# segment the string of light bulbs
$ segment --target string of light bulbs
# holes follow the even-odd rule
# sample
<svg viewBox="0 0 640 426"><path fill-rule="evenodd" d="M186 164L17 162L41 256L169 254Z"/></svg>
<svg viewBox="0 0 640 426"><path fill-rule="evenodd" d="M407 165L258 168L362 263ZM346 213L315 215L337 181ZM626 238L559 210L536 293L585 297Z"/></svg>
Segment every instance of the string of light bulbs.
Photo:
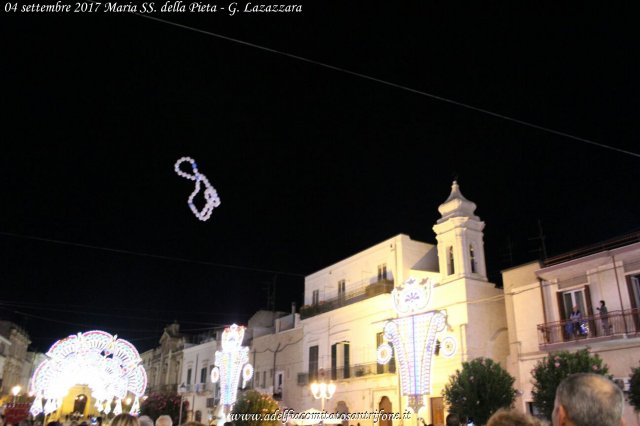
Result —
<svg viewBox="0 0 640 426"><path fill-rule="evenodd" d="M217 192L205 175L199 172L195 160L189 157L181 157L175 164L174 168L176 173L180 176L190 180L195 181L195 188L188 198L188 204L190 209L199 220L206 221L209 219L214 208L220 206L221 202ZM205 204L199 211L193 201L195 197L201 190L201 184L205 187L204 192ZM183 162L187 162L191 164L192 173L185 172L180 168Z"/></svg>

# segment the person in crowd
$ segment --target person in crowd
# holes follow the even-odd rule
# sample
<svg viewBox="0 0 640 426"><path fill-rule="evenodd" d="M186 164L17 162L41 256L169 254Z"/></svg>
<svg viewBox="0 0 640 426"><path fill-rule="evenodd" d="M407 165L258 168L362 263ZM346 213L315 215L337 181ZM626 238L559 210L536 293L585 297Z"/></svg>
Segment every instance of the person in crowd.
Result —
<svg viewBox="0 0 640 426"><path fill-rule="evenodd" d="M446 420L446 426L460 426L460 420L458 415L454 413L451 413L447 415Z"/></svg>
<svg viewBox="0 0 640 426"><path fill-rule="evenodd" d="M494 413L489 419L486 426L542 426L542 422L534 417L514 409L507 409L503 408Z"/></svg>
<svg viewBox="0 0 640 426"><path fill-rule="evenodd" d="M111 420L111 426L140 426L139 420L135 416L125 413L117 415Z"/></svg>
<svg viewBox="0 0 640 426"><path fill-rule="evenodd" d="M138 418L138 419L140 426L154 426L154 422L153 421L150 417L146 415L143 415Z"/></svg>
<svg viewBox="0 0 640 426"><path fill-rule="evenodd" d="M578 373L565 378L557 388L552 419L553 426L625 426L622 415L624 405L624 397L621 389L605 376L588 373Z"/></svg>
<svg viewBox="0 0 640 426"><path fill-rule="evenodd" d="M600 314L600 317L604 335L609 335L610 333L610 328L608 316L608 310L607 308L604 300L600 300L600 307L597 308Z"/></svg>
<svg viewBox="0 0 640 426"><path fill-rule="evenodd" d="M171 417L168 415L162 415L157 418L155 422L155 426L173 426L173 422Z"/></svg>

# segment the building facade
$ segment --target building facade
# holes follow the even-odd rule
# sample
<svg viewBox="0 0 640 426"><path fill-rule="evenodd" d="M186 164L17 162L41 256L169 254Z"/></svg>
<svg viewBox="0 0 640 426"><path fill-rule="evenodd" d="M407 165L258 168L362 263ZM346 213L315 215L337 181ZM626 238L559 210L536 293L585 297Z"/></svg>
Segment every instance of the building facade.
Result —
<svg viewBox="0 0 640 426"><path fill-rule="evenodd" d="M275 318L270 332L253 337L251 345L250 361L254 366L253 388L262 393L272 396L282 408L289 408L297 411L301 411L308 407L303 407L301 394L297 384L298 373L303 370L302 359L302 349L303 331L299 315L295 313L295 305L293 305L291 314Z"/></svg>
<svg viewBox="0 0 640 426"><path fill-rule="evenodd" d="M380 410L403 413L411 406L428 424L443 425L446 413L441 390L462 362L479 357L489 357L504 365L508 351L505 310L502 291L487 280L483 244L483 223L474 213L476 206L462 195L455 181L449 196L439 208L441 217L433 227L437 241L436 245L415 241L406 235L398 235L306 277L304 305L301 309L301 319L303 327L302 356L304 370L297 375L303 408L321 408L322 400L316 401L309 388L310 383L316 381L333 381L337 386L335 395L326 402L325 409L331 412L356 412ZM448 357L443 356L437 345L428 347L428 359L433 362L428 393L416 401L400 393L401 378L397 371L402 365L393 359L385 365L377 363L378 349L386 341L385 326L390 320L400 320L394 307L391 293L394 288L406 288L405 282L411 277L418 282L433 282L429 307L432 312L443 312L446 316L445 334L452 338L456 347ZM392 421L385 421L380 426L390 426ZM368 419L360 424L373 424Z"/></svg>
<svg viewBox="0 0 640 426"><path fill-rule="evenodd" d="M4 395L9 394L14 386L18 385L24 390L28 389L29 377L25 375L25 369L28 369L31 363L27 356L27 351L30 341L28 333L23 329L17 325L9 321L0 321L0 335L2 335L5 343L3 348L4 354L4 364L2 372L2 386L0 393ZM7 339L11 344L6 344Z"/></svg>
<svg viewBox="0 0 640 426"><path fill-rule="evenodd" d="M3 389L2 383L3 383L4 372L4 368L7 357L9 353L9 348L11 345L11 341L7 338L4 335L0 334L0 389Z"/></svg>
<svg viewBox="0 0 640 426"><path fill-rule="evenodd" d="M219 385L211 381L211 372L214 366L215 357L215 353L218 349L217 339L212 337L199 344L187 346L183 351L183 359L180 382L178 390L189 403L188 410L184 415L183 420L194 420L205 424L209 424L214 420L219 400Z"/></svg>
<svg viewBox="0 0 640 426"><path fill-rule="evenodd" d="M534 412L532 397L531 371L539 360L555 351L563 350L574 351L586 348L600 356L609 367L610 372L622 388L628 387L628 380L631 368L637 366L640 359L640 319L637 311L640 306L640 234L634 234L570 252L541 262L536 261L503 271L504 292L509 332L510 352L507 363L509 372L516 378L516 385L521 392L517 402L519 409ZM638 425L638 418L628 404L623 415L627 425ZM576 306L582 317L577 321L569 317ZM602 309L601 300L606 308L606 315Z"/></svg>
<svg viewBox="0 0 640 426"><path fill-rule="evenodd" d="M190 337L181 333L179 324L174 323L166 327L159 341L158 347L140 354L147 376L148 382L147 393L162 392L173 393L177 392L181 376L181 369L183 358L183 350Z"/></svg>

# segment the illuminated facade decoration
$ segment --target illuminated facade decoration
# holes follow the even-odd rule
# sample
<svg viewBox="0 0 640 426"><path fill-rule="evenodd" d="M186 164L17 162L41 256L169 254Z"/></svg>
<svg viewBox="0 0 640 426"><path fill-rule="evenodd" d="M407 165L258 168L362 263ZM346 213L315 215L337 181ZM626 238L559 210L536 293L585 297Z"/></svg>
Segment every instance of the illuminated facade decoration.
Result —
<svg viewBox="0 0 640 426"><path fill-rule="evenodd" d="M142 396L146 388L147 377L137 350L131 343L103 331L90 331L69 336L54 343L47 353L47 359L38 366L31 380L30 391L36 397L31 409L33 416L43 412L47 415L59 408L61 400L75 384L87 384L91 390L97 407L102 407L103 402L105 413L111 410L111 402L116 399L116 411L122 411L120 400L126 397L129 392L135 396L134 406L139 406L138 398ZM42 399L47 400L43 408Z"/></svg>
<svg viewBox="0 0 640 426"><path fill-rule="evenodd" d="M423 403L423 396L431 394L431 370L437 335L445 330L447 316L445 311L437 311L423 312L429 306L431 291L431 282L428 278L419 284L414 278L410 278L401 286L394 288L392 292L392 299L394 307L399 317L386 323L384 330L384 335L392 344L396 354L400 373L402 394L408 397L408 404L414 412L418 412ZM378 363L385 364L391 360L393 350L389 344L385 343L378 348ZM452 341L454 337L447 336L447 341Z"/></svg>
<svg viewBox="0 0 640 426"><path fill-rule="evenodd" d="M238 385L242 373L243 387L245 386L247 381L251 379L253 372L253 368L248 362L248 356L249 348L241 346L244 337L245 327L234 324L225 329L222 334L221 341L222 351L216 351L215 356L215 367L211 374L211 378L214 383L219 381L221 394L220 404L229 407L236 402Z"/></svg>
<svg viewBox="0 0 640 426"><path fill-rule="evenodd" d="M195 160L189 157L181 157L175 164L174 169L178 175L187 179L195 181L195 188L188 198L188 203L189 207L197 218L202 221L205 221L209 219L214 208L218 207L222 203L215 189L204 174L199 173ZM205 205L201 210L198 210L193 201L195 197L201 190L201 184L205 187L204 191ZM183 162L191 163L192 173L183 172L180 167Z"/></svg>

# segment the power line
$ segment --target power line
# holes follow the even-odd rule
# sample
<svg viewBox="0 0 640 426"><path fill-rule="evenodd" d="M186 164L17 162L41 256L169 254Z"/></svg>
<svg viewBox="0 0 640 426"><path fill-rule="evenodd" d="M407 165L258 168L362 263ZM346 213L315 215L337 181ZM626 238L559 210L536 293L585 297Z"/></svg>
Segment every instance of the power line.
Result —
<svg viewBox="0 0 640 426"><path fill-rule="evenodd" d="M171 323L172 320L136 316L122 315L118 315L111 313L104 313L88 311L82 311L70 309L64 309L52 307L34 307L27 304L15 303L8 303L0 301L0 307L5 306L9 307L33 310L43 312L58 312L71 313L80 315L97 316L124 319L131 319L141 321ZM182 324L206 325L212 327L222 326L223 324L198 321L181 320L177 321Z"/></svg>
<svg viewBox="0 0 640 426"><path fill-rule="evenodd" d="M142 312L140 311L166 313L189 314L196 314L216 316L226 316L240 314L245 315L249 315L249 313L228 312L223 312L215 311L217 312L195 311L190 310L188 311L171 310L163 309L154 309L142 307L128 308L112 306L107 308L102 308L97 306L91 308L95 310L103 309L110 312L117 311ZM46 307L50 306L50 303L27 302L11 300L0 300L0 304L18 304L24 307L40 307L42 306ZM65 307L70 308L86 308L86 305L77 305L65 304Z"/></svg>
<svg viewBox="0 0 640 426"><path fill-rule="evenodd" d="M640 153L638 153L605 144L540 125L499 113L448 98L412 88L368 75L300 56L227 36L159 18L139 13L132 13L138 16L184 29L196 32L257 49L326 68L395 88L467 109L497 118L558 136L564 137L569 139L640 158Z"/></svg>
<svg viewBox="0 0 640 426"><path fill-rule="evenodd" d="M57 244L91 249L104 251L114 253L138 256L171 261L197 264L229 269L249 271L297 277L304 277L305 275L298 273L265 269L243 266L219 263L169 256L147 253L121 249L117 249L106 247L46 238L42 237L32 236L0 231L0 235L17 238Z"/></svg>

